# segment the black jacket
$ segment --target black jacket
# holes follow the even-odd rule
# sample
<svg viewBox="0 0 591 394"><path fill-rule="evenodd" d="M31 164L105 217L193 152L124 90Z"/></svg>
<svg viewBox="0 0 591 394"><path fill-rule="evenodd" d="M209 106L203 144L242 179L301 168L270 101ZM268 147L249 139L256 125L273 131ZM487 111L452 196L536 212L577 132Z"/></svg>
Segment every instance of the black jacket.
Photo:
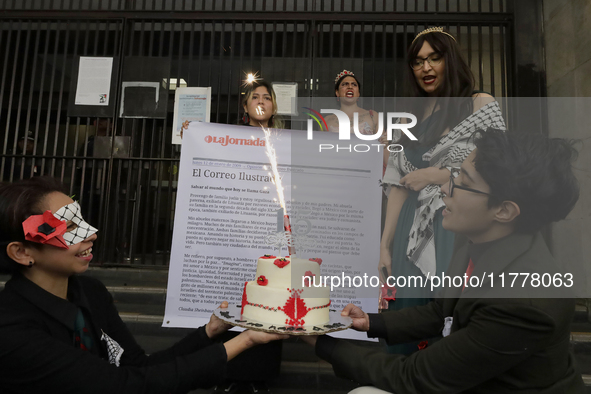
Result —
<svg viewBox="0 0 591 394"><path fill-rule="evenodd" d="M475 266L472 276L486 277L491 273L498 279L493 285L485 280L482 287L465 289L451 287L443 297L424 306L370 316L370 336L385 338L390 343L400 343L441 335L446 317L452 317L451 334L426 348L408 356L387 354L370 348L363 348L326 336L319 338L316 347L317 354L331 363L337 375L399 394L408 393L536 393L543 394L584 393L582 377L576 372L572 355L569 349L570 330L575 304L573 298L543 298L559 294L545 287L513 288L501 287L497 275L503 272L557 272L557 267L540 234L533 235L515 234L505 238L484 253ZM468 262L467 246L455 252L450 265L449 276L460 276L465 273Z"/></svg>
<svg viewBox="0 0 591 394"><path fill-rule="evenodd" d="M82 276L69 278L68 301L50 294L19 274L15 274L0 294L0 393L44 393L53 392L79 394L84 393L183 393L198 387L207 387L224 378L227 356L223 345L214 343L207 337L204 327L199 328L169 349L147 356L138 345L118 314L111 296L102 283L92 278ZM87 317L87 323L95 334L96 354L74 347L74 320L79 307ZM103 332L124 348L119 367L110 363L106 343L101 338Z"/></svg>

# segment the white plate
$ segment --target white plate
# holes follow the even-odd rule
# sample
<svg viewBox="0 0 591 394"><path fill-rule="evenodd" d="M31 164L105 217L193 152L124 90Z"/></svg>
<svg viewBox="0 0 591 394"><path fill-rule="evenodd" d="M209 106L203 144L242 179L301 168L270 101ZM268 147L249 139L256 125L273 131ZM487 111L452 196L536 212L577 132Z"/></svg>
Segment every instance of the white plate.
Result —
<svg viewBox="0 0 591 394"><path fill-rule="evenodd" d="M229 308L218 308L213 311L214 315L231 325L253 330L275 333L294 335L321 335L333 332L344 330L352 326L352 318L341 316L340 312L329 312L329 322L321 325L296 327L287 325L273 324L262 322L247 318L241 316L241 305L229 305Z"/></svg>

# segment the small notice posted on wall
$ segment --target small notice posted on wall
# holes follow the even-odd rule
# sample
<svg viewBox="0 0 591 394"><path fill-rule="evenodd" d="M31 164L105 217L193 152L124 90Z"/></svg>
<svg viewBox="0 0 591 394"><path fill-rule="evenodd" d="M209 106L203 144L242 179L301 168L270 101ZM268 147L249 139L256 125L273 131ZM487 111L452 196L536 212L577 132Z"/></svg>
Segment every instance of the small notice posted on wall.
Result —
<svg viewBox="0 0 591 394"><path fill-rule="evenodd" d="M177 88L175 94L174 114L172 140L172 144L181 144L184 133L188 131L191 122L210 122L211 87L187 87L185 88Z"/></svg>
<svg viewBox="0 0 591 394"><path fill-rule="evenodd" d="M80 57L75 101L75 105L108 106L111 84L113 61L113 57Z"/></svg>

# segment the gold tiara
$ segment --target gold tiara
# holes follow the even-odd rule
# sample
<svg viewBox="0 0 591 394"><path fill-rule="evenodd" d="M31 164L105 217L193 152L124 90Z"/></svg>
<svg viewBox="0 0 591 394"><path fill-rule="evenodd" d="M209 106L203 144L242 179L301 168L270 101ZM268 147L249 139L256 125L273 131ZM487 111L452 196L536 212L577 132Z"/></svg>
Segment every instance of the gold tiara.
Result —
<svg viewBox="0 0 591 394"><path fill-rule="evenodd" d="M336 78L335 79L335 83L341 78L345 76L350 76L354 77L354 73L350 71L344 70L341 73L337 74Z"/></svg>
<svg viewBox="0 0 591 394"><path fill-rule="evenodd" d="M433 27L426 29L416 35L411 44L412 45L420 36L431 33L441 33L446 35L450 37L455 41L456 41L455 37L449 33L444 31L442 27Z"/></svg>

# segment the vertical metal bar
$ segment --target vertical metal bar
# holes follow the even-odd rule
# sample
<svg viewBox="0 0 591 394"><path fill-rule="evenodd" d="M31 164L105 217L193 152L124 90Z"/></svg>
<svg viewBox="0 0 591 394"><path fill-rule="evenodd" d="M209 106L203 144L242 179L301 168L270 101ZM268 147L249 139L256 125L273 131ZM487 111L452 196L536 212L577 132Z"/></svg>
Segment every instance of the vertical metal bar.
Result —
<svg viewBox="0 0 591 394"><path fill-rule="evenodd" d="M472 40L471 25L469 24L465 27L467 27L467 31L468 47L468 64L471 68L472 60Z"/></svg>
<svg viewBox="0 0 591 394"><path fill-rule="evenodd" d="M148 163L147 179L148 185L148 192L146 195L146 201L145 206L148 211L152 213L152 214L144 216L147 221L149 216L149 220L148 225L143 226L142 242L142 260L145 261L148 245L152 245L156 243L153 232L148 232L148 228L153 228L153 223L152 222L154 218L153 213L158 210L152 205L152 198L153 194L151 190L153 164L150 160ZM156 123L153 119L150 123L152 124L149 157L153 156L154 143L156 131ZM157 188L159 185L156 185Z"/></svg>
<svg viewBox="0 0 591 394"><path fill-rule="evenodd" d="M39 87L39 95L36 110L37 108L37 114L35 124L35 142L34 151L36 152L38 148L38 144L40 127L41 112L45 82L45 78L46 74L45 70L47 65L48 50L49 50L51 31L51 24L48 20L47 25L48 27L45 36L45 42L44 47L43 60L41 68L41 77ZM42 151L42 155L45 156L46 154L45 145ZM42 164L45 161L44 156L41 160ZM0 100L0 108L2 106ZM42 171L39 173L43 175Z"/></svg>
<svg viewBox="0 0 591 394"><path fill-rule="evenodd" d="M202 63L204 50L205 28L205 23L202 19L201 24L201 29L199 35L200 39L199 48L198 71L197 86L202 86L200 85L201 79L201 70L203 65Z"/></svg>
<svg viewBox="0 0 591 394"><path fill-rule="evenodd" d="M212 72L214 61L214 56L215 34L215 26L216 22L211 20L210 45L209 64L209 68L208 81L213 87L212 80ZM218 117L219 115L217 112L215 122L218 123L219 121ZM219 91L218 94L218 98L217 98L219 101Z"/></svg>
<svg viewBox="0 0 591 394"><path fill-rule="evenodd" d="M355 57L355 51L354 53L355 47L356 35L355 28L357 26L353 23L351 23L352 35L350 51L350 57L353 58Z"/></svg>
<svg viewBox="0 0 591 394"><path fill-rule="evenodd" d="M61 172L61 178L62 182L65 177L66 170L67 164L67 159L65 158L67 155L68 141L66 137L63 144L61 164L62 165ZM73 51L73 55L77 55L80 36L81 28L82 21L79 20L77 26L74 45ZM76 127L76 132L78 131L80 118L77 116ZM66 113L67 124L69 125L71 121L70 117ZM69 193L73 195L73 186L71 183ZM66 133L68 133L69 129L67 126ZM60 100L60 106L62 103L60 98ZM64 87L62 83L62 90ZM64 52L67 53L67 51ZM57 134L56 137L57 140Z"/></svg>
<svg viewBox="0 0 591 394"><path fill-rule="evenodd" d="M230 68L227 76L228 80L228 84L227 85L228 89L227 94L226 120L226 124L230 123L231 108L232 90L232 83L233 81L232 74L234 62L234 54L235 36L236 22L232 21L230 44L229 51L230 49Z"/></svg>
<svg viewBox="0 0 591 394"><path fill-rule="evenodd" d="M382 101L382 107L385 99L387 96L387 90L388 84L386 74L386 66L387 62L386 58L387 36L387 27L386 23L382 23L382 28L382 78L381 78L384 83L382 93L383 100Z"/></svg>
<svg viewBox="0 0 591 394"><path fill-rule="evenodd" d="M49 138L49 127L51 115L51 111L53 100L53 92L54 88L55 76L57 66L58 54L58 45L60 41L61 24L56 24L56 31L54 41L52 68L49 88L48 93L48 97L47 112L45 122L44 139L44 143L43 150L45 156L46 155ZM46 159L43 157L41 165L41 173L45 175L45 167ZM53 170L49 173L53 176ZM55 145L54 147L54 155L55 153ZM56 159L52 159L52 163L53 161Z"/></svg>
<svg viewBox="0 0 591 394"><path fill-rule="evenodd" d="M78 143L80 131L80 117L77 117L76 126L76 130L74 139L73 154L74 158L72 161L72 165L70 177L71 180L70 185L70 194L75 194L73 190L74 186L76 183L77 151L76 150ZM85 22L86 29L84 37L84 45L82 53L84 56L88 56L88 49L90 34L90 28L91 24L89 20L86 24ZM83 198L82 191L84 187L84 172L82 172L81 177L80 195L82 203L86 203L82 200ZM86 118L86 132L85 139L87 143L88 134L89 118ZM83 163L83 171L85 168L86 161L82 159Z"/></svg>
<svg viewBox="0 0 591 394"><path fill-rule="evenodd" d="M491 95L495 97L495 80L494 53L494 49L493 30L493 26L489 24L489 46L490 68L490 75L491 91Z"/></svg>
<svg viewBox="0 0 591 394"><path fill-rule="evenodd" d="M333 22L330 22L329 25L329 58L333 58L334 39L333 32Z"/></svg>
<svg viewBox="0 0 591 394"><path fill-rule="evenodd" d="M221 112L220 110L222 98L222 79L223 69L224 43L225 23L223 20L221 23L220 41L219 58L219 63L218 72L219 70L218 79L217 93L216 108L216 122L219 123L220 121Z"/></svg>
<svg viewBox="0 0 591 394"><path fill-rule="evenodd" d="M505 54L505 26L501 24L500 29L500 43L501 65L501 94L503 98L508 96L506 88L506 84L505 75L506 71Z"/></svg>
<svg viewBox="0 0 591 394"><path fill-rule="evenodd" d="M29 98L27 106L27 112L25 126L24 130L26 138L28 132L30 128L30 121L32 106L34 91L36 73L38 53L40 38L40 24L41 23L37 22L36 36L35 40L32 67L30 75L30 81ZM31 170L27 177L32 177L34 171L36 163L36 155L38 130L36 127L34 133L35 138L34 142L33 155L30 159L32 161ZM23 67L23 74L25 73L26 67ZM26 153L26 142L24 148ZM32 28L31 24L29 28Z"/></svg>
<svg viewBox="0 0 591 394"><path fill-rule="evenodd" d="M396 76L398 75L397 64L397 42L398 24L394 23L393 28L393 72L392 74L394 79L393 94L394 97L400 96L401 94L398 89Z"/></svg>
<svg viewBox="0 0 591 394"><path fill-rule="evenodd" d="M376 64L376 33L375 31L376 25L374 21L372 24L372 35L371 56L371 60L372 64ZM372 109L375 105L375 102L374 102L376 94L375 91L376 84L375 81L375 72L372 72Z"/></svg>
<svg viewBox="0 0 591 394"><path fill-rule="evenodd" d="M65 77L65 73L62 73L62 77L60 83L59 92L58 107L55 133L54 142L54 152L53 156L56 156L57 152L58 144L59 129L61 114L61 108L63 96L64 88ZM64 57L63 62L66 63L68 56L69 41L70 29L70 24L71 23L67 22L67 34L66 39L64 42ZM56 158L52 158L52 165L51 174L53 175L55 171L56 164L58 163ZM62 162L61 170L60 179L64 179L64 161L62 158L61 164ZM76 31L76 37L73 54L77 52L78 31ZM69 130L69 125L70 119L66 115L66 130ZM65 151L65 145L64 147L64 153Z"/></svg>
<svg viewBox="0 0 591 394"><path fill-rule="evenodd" d="M8 62L11 44L13 22L9 22L10 27L8 31L8 35L6 41L6 49L4 57L2 76L0 87L0 107L1 109L4 99L4 92L6 80L6 76L8 67ZM6 156L8 144L8 134L10 118L10 112L11 100L8 100L9 103L7 113L7 119L6 128L4 134L4 142L2 154ZM0 177L2 177L5 172L5 166L8 166L8 159L3 156L0 166ZM0 37L4 34L3 29L0 33ZM12 86L11 88L10 98L12 95ZM11 175L8 179L4 179L5 181L11 179ZM13 162L14 158L10 161ZM12 170L10 172L12 175Z"/></svg>
<svg viewBox="0 0 591 394"><path fill-rule="evenodd" d="M172 239L171 216L171 208L173 203L172 198L172 171L170 165L169 167L168 184L166 197L165 202L165 224L164 228L165 232L165 239L167 240L167 244ZM161 156L162 158L166 157L166 148L168 141L166 141L164 137L164 133L162 133L161 140L162 140L161 151ZM168 130L166 117L163 122L163 130ZM168 47L171 48L173 47L173 36L171 35ZM172 50L169 56L172 61ZM224 30L222 25L222 34ZM223 40L222 42L222 48L223 46ZM171 252L168 250L168 254ZM169 164L172 166L172 163Z"/></svg>
<svg viewBox="0 0 591 394"><path fill-rule="evenodd" d="M482 31L482 27L479 23L478 28L478 57L479 75L480 73L479 80L479 89L483 91L484 85L484 81L483 58L483 54ZM480 0L479 3L480 5Z"/></svg>
<svg viewBox="0 0 591 394"><path fill-rule="evenodd" d="M17 116L15 127L15 148L13 152L18 153L16 147L17 142L19 134L20 122L20 117L21 111L24 92L24 88L26 73L26 65L28 62L29 47L31 32L30 28L31 22L29 19L29 27L26 34L25 48L22 68L23 70L21 77L21 81L20 85L18 102L17 107L17 114L20 116ZM21 161L21 169L19 179L23 179L25 160L24 156L26 152L26 144L24 144L21 153L24 157L20 158ZM23 133L24 138L26 139L26 129ZM22 28L22 21L21 26Z"/></svg>
<svg viewBox="0 0 591 394"><path fill-rule="evenodd" d="M239 64L240 64L239 69L240 70L238 76L239 86L241 86L241 79L244 74L244 57L245 43L247 38L246 29L246 24L244 19L241 24L241 30L240 47L239 51L240 55ZM238 97L236 105L237 105L236 112L238 115L238 124L242 123L240 115L242 106L241 107L242 96L239 87L238 92Z"/></svg>

